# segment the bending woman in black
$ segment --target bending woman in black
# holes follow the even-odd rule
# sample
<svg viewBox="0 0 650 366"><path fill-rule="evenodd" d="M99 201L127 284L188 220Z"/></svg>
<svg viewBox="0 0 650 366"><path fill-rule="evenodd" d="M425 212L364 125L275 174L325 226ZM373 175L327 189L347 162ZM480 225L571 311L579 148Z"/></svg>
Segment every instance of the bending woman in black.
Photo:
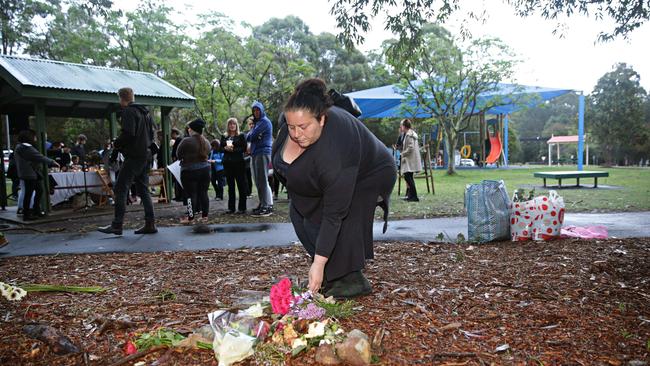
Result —
<svg viewBox="0 0 650 366"><path fill-rule="evenodd" d="M371 287L361 271L365 266L365 260L373 258L373 235L372 231L375 209L377 205L384 209L384 221L387 219L389 197L396 179L396 169L394 160L388 150L360 121L344 110L331 104L325 83L319 79L308 79L299 84L289 99L284 109L286 124L282 126L273 147L272 159L275 172L286 187L290 198L290 217L297 235L313 260L309 273L309 290L316 291L322 289L326 296L334 296L338 298L352 297L370 293Z"/></svg>

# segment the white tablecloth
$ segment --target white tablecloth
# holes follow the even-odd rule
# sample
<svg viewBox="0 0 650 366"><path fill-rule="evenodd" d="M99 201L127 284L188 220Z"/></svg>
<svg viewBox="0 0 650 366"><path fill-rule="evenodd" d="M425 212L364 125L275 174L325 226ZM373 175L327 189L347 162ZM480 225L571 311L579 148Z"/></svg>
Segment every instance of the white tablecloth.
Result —
<svg viewBox="0 0 650 366"><path fill-rule="evenodd" d="M54 194L50 196L51 205L54 205L63 202L78 193L84 192L84 172L61 172L59 173L49 173L57 183L57 185L54 190ZM102 183L97 173L97 172L92 171L90 172L86 172L86 184L88 188L88 192L99 194L102 194ZM63 188L65 187L76 187L74 188Z"/></svg>

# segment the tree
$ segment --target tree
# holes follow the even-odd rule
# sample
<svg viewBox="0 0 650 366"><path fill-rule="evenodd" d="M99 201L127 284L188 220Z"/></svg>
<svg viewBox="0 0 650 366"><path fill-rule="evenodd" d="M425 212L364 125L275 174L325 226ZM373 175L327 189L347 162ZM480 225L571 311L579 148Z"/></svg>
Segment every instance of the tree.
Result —
<svg viewBox="0 0 650 366"><path fill-rule="evenodd" d="M32 39L25 49L29 54L55 60L104 66L109 64L111 58L110 39L103 25L106 20L106 16L110 10L110 3L108 9L100 6L92 8L77 4L70 4L65 12L58 8L54 13L53 19L49 23L47 29Z"/></svg>
<svg viewBox="0 0 650 366"><path fill-rule="evenodd" d="M184 54L187 38L183 34L183 27L173 23L170 17L173 9L166 6L159 0L148 0L141 3L135 11L125 13L117 12L111 12L108 17L106 31L115 45L112 50L113 54L112 66L122 67L127 69L154 73L161 77L165 76L165 66L171 60L175 60Z"/></svg>
<svg viewBox="0 0 650 366"><path fill-rule="evenodd" d="M643 152L638 150L644 143L644 104L647 92L640 86L640 75L629 66L624 63L614 64L614 70L603 75L598 81L589 98L590 102L589 115L587 121L591 124L590 129L591 133L597 140L602 150L606 164L610 166L614 163L627 164L638 158Z"/></svg>
<svg viewBox="0 0 650 366"><path fill-rule="evenodd" d="M468 128L473 115L481 114L498 105L505 104L507 97L482 98L481 94L502 92L499 83L512 77L515 62L506 46L497 39L480 39L470 41L465 47L459 46L444 28L433 25L428 25L419 47L408 50L398 47L388 50L390 62L400 80L399 87L401 93L406 96L405 110L413 115L428 115L436 119L444 130L445 148L447 155L453 157L457 146L458 134ZM455 165L451 162L448 166L447 175L455 174Z"/></svg>
<svg viewBox="0 0 650 366"><path fill-rule="evenodd" d="M58 0L41 1L37 0L0 0L0 40L2 44L2 54L6 54L11 55L21 50L24 45L28 43L30 36L32 36L35 30L36 19L40 18L44 19L58 9L60 4Z"/></svg>
<svg viewBox="0 0 650 366"><path fill-rule="evenodd" d="M369 30L369 19L375 17L379 14L386 16L386 29L399 36L400 42L409 44L418 43L421 29L429 22L443 23L454 13L460 11L460 0L363 0L359 1L341 0L334 0L331 11L336 18L337 26L340 30L339 38L348 46L364 42L363 34ZM570 16L577 14L592 16L597 19L608 17L614 20L616 24L613 30L601 32L598 37L601 41L608 40L620 36L624 37L650 19L650 2L645 0L629 1L599 0L503 0L510 4L518 15L523 16L538 14L547 19L556 19L560 16ZM466 16L476 18L481 16L471 11Z"/></svg>

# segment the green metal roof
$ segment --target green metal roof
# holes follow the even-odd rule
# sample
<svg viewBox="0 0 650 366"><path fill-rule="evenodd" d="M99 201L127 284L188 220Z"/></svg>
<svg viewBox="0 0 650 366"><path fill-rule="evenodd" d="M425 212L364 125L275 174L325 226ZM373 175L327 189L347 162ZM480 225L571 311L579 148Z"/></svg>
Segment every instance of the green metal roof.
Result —
<svg viewBox="0 0 650 366"><path fill-rule="evenodd" d="M101 93L109 93L111 99L116 98L117 89L127 86L133 88L137 99L143 96L150 104L165 105L166 101L157 99L160 98L174 100L174 105L194 103L195 98L155 75L150 73L71 63L4 55L0 55L0 71L5 70L5 76L9 75L15 80L7 80L18 92L27 95L31 93L22 93L31 89L46 89L53 93L57 90L63 94L68 91L80 92Z"/></svg>

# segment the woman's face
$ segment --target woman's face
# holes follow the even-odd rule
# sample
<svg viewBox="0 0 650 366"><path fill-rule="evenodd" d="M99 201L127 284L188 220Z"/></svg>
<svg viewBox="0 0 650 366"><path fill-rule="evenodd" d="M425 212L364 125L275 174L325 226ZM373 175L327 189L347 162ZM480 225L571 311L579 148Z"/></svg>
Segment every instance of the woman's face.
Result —
<svg viewBox="0 0 650 366"><path fill-rule="evenodd" d="M229 132L236 132L237 128L236 123L234 122L228 122L228 126L227 127Z"/></svg>
<svg viewBox="0 0 650 366"><path fill-rule="evenodd" d="M300 110L285 111L285 116L287 123L290 138L302 148L306 148L315 143L320 138L325 122L325 115L321 116L319 120L308 111L300 109Z"/></svg>

